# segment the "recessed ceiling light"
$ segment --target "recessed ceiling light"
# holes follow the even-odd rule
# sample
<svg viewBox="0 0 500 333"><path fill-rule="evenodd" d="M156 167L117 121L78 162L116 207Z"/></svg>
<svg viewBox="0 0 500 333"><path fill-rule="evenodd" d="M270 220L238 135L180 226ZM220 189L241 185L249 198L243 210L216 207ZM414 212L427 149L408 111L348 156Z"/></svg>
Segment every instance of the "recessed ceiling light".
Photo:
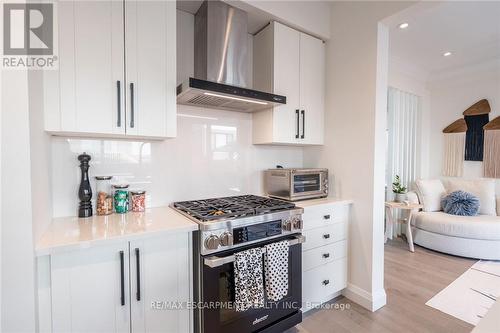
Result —
<svg viewBox="0 0 500 333"><path fill-rule="evenodd" d="M402 23L398 25L400 26L397 26L401 29L405 29L409 27L409 24L405 22Z"/></svg>
<svg viewBox="0 0 500 333"><path fill-rule="evenodd" d="M449 51L448 51L444 53L443 54L444 57L447 57L453 54Z"/></svg>

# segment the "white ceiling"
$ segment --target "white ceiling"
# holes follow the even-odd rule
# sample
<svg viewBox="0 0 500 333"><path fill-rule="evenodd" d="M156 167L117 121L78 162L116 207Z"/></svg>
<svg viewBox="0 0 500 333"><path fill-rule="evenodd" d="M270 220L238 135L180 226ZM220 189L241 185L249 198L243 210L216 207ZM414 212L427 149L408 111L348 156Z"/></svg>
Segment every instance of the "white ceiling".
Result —
<svg viewBox="0 0 500 333"><path fill-rule="evenodd" d="M390 54L391 60L406 63L421 69L429 74L433 74L452 69L484 62L500 58L500 2L468 2L450 2L429 3L413 6L401 13L391 17L387 21L390 25ZM398 25L403 22L409 23L409 28L399 30ZM443 58L443 53L447 51L453 52L451 56Z"/></svg>

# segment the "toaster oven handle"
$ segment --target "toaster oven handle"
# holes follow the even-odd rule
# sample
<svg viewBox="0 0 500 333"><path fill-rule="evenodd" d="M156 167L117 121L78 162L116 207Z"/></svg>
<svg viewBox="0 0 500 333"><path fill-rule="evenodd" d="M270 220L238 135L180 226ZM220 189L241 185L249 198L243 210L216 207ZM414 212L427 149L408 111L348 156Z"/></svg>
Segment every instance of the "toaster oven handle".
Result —
<svg viewBox="0 0 500 333"><path fill-rule="evenodd" d="M229 263L234 262L235 258L234 254L229 256L223 257L212 256L204 259L204 264L209 267L211 268L215 268L223 265ZM304 243L306 239L304 235L300 235L296 237L296 238L289 241L289 246L292 246L298 244ZM262 248L262 253L265 253L265 248Z"/></svg>

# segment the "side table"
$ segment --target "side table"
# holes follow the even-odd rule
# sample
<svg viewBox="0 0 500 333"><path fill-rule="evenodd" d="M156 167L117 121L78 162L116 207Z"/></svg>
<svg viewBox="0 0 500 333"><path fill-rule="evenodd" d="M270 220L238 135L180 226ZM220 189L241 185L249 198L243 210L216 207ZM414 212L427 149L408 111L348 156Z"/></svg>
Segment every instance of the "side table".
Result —
<svg viewBox="0 0 500 333"><path fill-rule="evenodd" d="M408 204L399 202L385 202L386 215L387 223L385 235L384 242L386 242L388 237L389 232L392 230L394 223L401 223L406 224L406 236L410 251L414 252L413 238L412 236L411 229L412 213L414 209L422 209L424 205L412 203ZM396 209L405 210L409 211L407 219L399 220L394 222L394 214L393 214Z"/></svg>

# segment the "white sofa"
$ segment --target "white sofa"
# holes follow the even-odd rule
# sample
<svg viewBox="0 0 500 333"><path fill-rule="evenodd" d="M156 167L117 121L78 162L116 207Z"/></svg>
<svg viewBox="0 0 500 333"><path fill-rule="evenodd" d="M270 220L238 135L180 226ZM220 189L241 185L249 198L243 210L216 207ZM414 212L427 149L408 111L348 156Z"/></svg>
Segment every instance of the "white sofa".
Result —
<svg viewBox="0 0 500 333"><path fill-rule="evenodd" d="M454 255L479 259L500 260L500 198L496 197L494 180L483 180L465 181L460 179L442 180L442 187L436 182L440 180L424 181L417 181L417 189L418 199L424 206L423 211L415 212L412 219L412 231L414 243L433 250ZM437 201L444 195L461 187L465 190L478 196L481 203L481 215L473 216L459 216L447 214L440 210L440 206Z"/></svg>

